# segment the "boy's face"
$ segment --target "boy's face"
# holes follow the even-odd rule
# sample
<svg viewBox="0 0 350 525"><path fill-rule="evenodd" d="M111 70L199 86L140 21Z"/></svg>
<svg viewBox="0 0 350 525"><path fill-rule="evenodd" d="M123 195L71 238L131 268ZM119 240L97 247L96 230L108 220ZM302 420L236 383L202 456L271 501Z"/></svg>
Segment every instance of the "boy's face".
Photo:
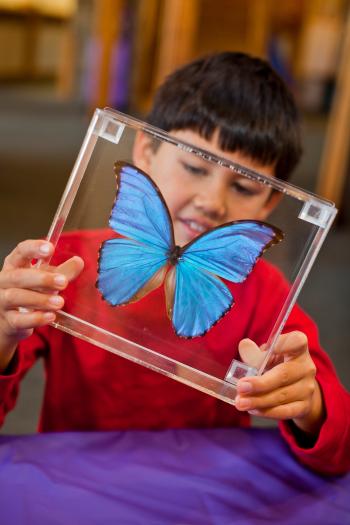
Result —
<svg viewBox="0 0 350 525"><path fill-rule="evenodd" d="M134 150L134 161L136 165L150 175L159 187L167 203L173 223L176 243L181 246L189 242L201 233L226 222L249 219L254 220L265 220L279 200L279 194L267 186L257 183L230 170L221 166L213 164L164 142L155 151L148 136L141 134L136 139ZM178 130L170 134L199 148L204 149L268 176L274 177L274 165L268 165L264 166L239 152L224 152L219 148L215 135L212 140L208 141L200 136L195 132L188 130Z"/></svg>

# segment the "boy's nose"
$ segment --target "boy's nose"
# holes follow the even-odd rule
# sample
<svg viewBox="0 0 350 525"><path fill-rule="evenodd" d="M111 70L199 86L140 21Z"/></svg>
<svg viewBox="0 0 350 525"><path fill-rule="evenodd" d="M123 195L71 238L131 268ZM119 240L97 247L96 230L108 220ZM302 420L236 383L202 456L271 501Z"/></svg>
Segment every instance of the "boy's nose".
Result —
<svg viewBox="0 0 350 525"><path fill-rule="evenodd" d="M208 187L206 190L201 192L196 195L193 202L196 208L200 210L203 214L209 217L214 220L220 220L224 218L227 212L226 201L226 197L225 192L223 188L213 187Z"/></svg>

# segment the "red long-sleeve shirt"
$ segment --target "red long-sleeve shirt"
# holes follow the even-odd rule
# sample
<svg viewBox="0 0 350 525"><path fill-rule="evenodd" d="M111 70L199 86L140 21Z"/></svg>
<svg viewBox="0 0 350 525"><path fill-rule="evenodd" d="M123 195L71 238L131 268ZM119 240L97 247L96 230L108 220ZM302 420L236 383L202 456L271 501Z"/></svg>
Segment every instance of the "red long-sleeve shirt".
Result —
<svg viewBox="0 0 350 525"><path fill-rule="evenodd" d="M31 337L21 342L9 369L0 378L0 423L15 404L20 380L37 358L43 357L45 362L46 385L39 429L43 431L134 429L156 429L190 427L249 426L249 415L236 410L233 406L125 359L52 327L48 326L35 331ZM223 377L233 357L233 350L242 338L249 337L259 344L265 342L288 290L287 282L274 267L260 260L243 286L228 284L237 302L227 315L203 337L187 341L176 337L165 313L164 294L162 287L127 308L112 309L100 297L94 286L96 279L96 256L102 240L110 236L109 232L87 231L62 236L54 264L73 255L81 255L86 263L82 275L65 290L65 310L111 331L118 324L119 335L132 338L142 345L152 344L154 349L164 351L164 339L168 342L168 357L184 359L189 364L200 358L204 370ZM290 424L281 421L281 431L291 449L298 459L318 472L337 474L350 470L350 396L341 385L326 353L321 349L315 324L299 307L294 307L283 332L301 330L307 335L311 354L317 368L317 378L323 393L327 415L316 443L310 449L299 446ZM150 334L155 330L157 335L155 340Z"/></svg>

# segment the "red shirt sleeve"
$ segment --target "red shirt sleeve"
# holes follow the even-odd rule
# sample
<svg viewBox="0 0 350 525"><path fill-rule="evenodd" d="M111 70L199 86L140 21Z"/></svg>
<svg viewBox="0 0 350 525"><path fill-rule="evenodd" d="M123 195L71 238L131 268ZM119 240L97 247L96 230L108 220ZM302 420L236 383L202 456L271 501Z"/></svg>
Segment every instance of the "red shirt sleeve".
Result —
<svg viewBox="0 0 350 525"><path fill-rule="evenodd" d="M341 474L350 470L350 395L341 384L330 359L320 346L316 324L299 308L295 306L287 322L284 332L299 330L303 331L308 337L309 351L317 369L316 378L321 388L326 410L326 418L323 424L317 440L312 447L302 448L300 437L289 422L280 422L280 428L283 436L298 459L303 463L314 470L324 474L333 475Z"/></svg>
<svg viewBox="0 0 350 525"><path fill-rule="evenodd" d="M46 346L44 337L35 331L29 338L21 342L18 347L13 358L6 371L0 375L0 426L3 425L6 414L13 409L17 399L19 390L19 384L22 378L35 362L37 358L45 352Z"/></svg>
<svg viewBox="0 0 350 525"><path fill-rule="evenodd" d="M335 475L344 473L350 470L350 394L345 390L340 381L329 357L321 347L316 324L297 304L292 310L282 333L286 333L296 330L303 332L308 338L309 351L317 369L316 378L322 390L326 411L326 418L316 441L310 446L305 435L290 422L280 422L279 426L282 434L293 453L299 461L316 471L324 474ZM256 301L250 337L259 344L266 342L266 335L269 334L289 290L289 284L281 273L273 266L265 262L257 264L256 281L254 285Z"/></svg>

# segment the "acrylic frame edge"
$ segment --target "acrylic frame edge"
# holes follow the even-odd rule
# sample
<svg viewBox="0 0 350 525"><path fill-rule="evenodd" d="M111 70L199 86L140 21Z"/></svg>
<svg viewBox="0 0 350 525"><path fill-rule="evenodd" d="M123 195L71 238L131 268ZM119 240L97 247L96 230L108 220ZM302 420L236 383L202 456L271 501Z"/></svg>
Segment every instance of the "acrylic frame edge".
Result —
<svg viewBox="0 0 350 525"><path fill-rule="evenodd" d="M296 199L306 202L316 202L323 208L327 210L327 220L323 227L319 226L316 234L294 281L281 311L274 325L267 343L266 355L256 373L260 376L265 370L278 338L306 280L337 213L334 203L296 186L288 182L270 178L227 159L198 148L140 120L110 108L95 110L72 170L46 239L56 245L65 223L97 141L100 135L100 130L105 118L111 118L144 132L152 134L155 138L165 141L201 157L210 162L217 163L252 179L269 186ZM235 388L237 381L233 376L230 381L224 379L220 379L176 361L177 365L195 372L200 382L194 383L183 377L167 372L156 366L151 365L148 361L134 359L132 356L109 346L99 343L98 346L156 371L234 405ZM70 330L60 323L54 322L52 326L84 339L76 330ZM148 349L144 350L156 354L165 362L175 362L171 359ZM74 317L64 312L59 313L66 319ZM75 324L83 325L85 321L75 318ZM84 337L86 341L93 342L95 340ZM138 345L129 341L129 345ZM212 384L217 384L217 388L213 388ZM226 377L229 373L229 367Z"/></svg>
<svg viewBox="0 0 350 525"><path fill-rule="evenodd" d="M56 321L49 324L54 327L86 341L112 353L155 371L205 393L213 396L234 406L235 403L236 390L235 384L225 381L185 364L134 342L95 326L83 320L65 312L59 310ZM113 346L109 340L113 340L119 342L119 348ZM90 337L89 330L94 330L95 337ZM136 353L147 355L148 359L144 359ZM96 339L96 331L100 337ZM188 377L192 375L192 380ZM176 366L176 374L174 369Z"/></svg>
<svg viewBox="0 0 350 525"><path fill-rule="evenodd" d="M96 109L90 122L81 147L68 180L47 236L47 240L56 245L63 228L85 172L87 166L98 138L98 124L103 112L99 109Z"/></svg>
<svg viewBox="0 0 350 525"><path fill-rule="evenodd" d="M261 375L265 370L271 355L272 354L278 339L291 312L291 311L295 304L307 278L313 266L317 256L325 240L337 214L337 210L334 206L333 212L325 228L319 228L309 248L301 266L290 288L289 292L282 309L276 321L266 345L266 354L258 370L257 375Z"/></svg>
<svg viewBox="0 0 350 525"><path fill-rule="evenodd" d="M216 155L200 148L194 146L186 141L180 140L171 134L140 120L108 107L103 110L96 110L105 112L105 114L121 121L125 124L135 127L142 131L151 133L157 138L177 146L211 162L230 168L234 171L271 187L299 200L307 202L310 201L315 201L323 207L331 210L335 208L334 203L317 195L312 192L305 190L289 182L267 176L221 156Z"/></svg>

